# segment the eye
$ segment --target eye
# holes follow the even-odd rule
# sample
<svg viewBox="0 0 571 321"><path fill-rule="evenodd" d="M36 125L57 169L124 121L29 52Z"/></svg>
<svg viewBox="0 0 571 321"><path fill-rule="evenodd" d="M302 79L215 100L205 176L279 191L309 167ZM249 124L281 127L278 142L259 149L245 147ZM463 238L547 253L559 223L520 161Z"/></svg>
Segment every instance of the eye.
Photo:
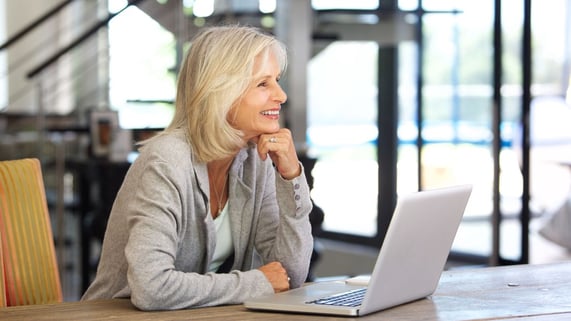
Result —
<svg viewBox="0 0 571 321"><path fill-rule="evenodd" d="M263 81L259 83L258 86L259 87L266 87L268 85L266 81Z"/></svg>

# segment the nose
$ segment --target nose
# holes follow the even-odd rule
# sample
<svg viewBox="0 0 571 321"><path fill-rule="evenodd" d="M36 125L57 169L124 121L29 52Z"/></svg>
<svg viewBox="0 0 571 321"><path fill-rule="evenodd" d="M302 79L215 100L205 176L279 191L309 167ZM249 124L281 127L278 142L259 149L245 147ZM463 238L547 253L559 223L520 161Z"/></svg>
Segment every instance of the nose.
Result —
<svg viewBox="0 0 571 321"><path fill-rule="evenodd" d="M276 92L275 90L274 98L275 100L280 102L281 105L287 101L287 95L280 85L278 84L276 87Z"/></svg>

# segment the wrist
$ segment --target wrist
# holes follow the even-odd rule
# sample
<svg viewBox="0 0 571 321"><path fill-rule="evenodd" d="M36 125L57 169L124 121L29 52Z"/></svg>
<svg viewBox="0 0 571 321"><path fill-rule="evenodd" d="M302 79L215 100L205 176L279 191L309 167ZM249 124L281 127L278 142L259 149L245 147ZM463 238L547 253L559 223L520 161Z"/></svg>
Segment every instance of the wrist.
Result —
<svg viewBox="0 0 571 321"><path fill-rule="evenodd" d="M302 172L301 165L298 164L298 166L295 171L291 172L293 173L284 174L280 173L283 179L290 180L291 180L301 175Z"/></svg>

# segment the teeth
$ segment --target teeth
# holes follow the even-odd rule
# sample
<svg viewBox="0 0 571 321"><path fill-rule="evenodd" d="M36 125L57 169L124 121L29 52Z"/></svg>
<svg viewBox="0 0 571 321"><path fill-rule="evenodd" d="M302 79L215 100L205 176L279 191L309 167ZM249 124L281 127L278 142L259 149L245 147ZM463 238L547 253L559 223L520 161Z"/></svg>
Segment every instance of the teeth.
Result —
<svg viewBox="0 0 571 321"><path fill-rule="evenodd" d="M265 115L272 115L274 116L279 115L279 111L275 110L276 111L263 111L262 114Z"/></svg>

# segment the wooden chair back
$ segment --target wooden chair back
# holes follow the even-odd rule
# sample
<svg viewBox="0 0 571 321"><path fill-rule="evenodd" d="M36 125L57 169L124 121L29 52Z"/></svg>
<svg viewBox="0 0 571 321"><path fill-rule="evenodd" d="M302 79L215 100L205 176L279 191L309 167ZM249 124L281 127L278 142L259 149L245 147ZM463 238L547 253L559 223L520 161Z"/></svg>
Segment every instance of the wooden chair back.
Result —
<svg viewBox="0 0 571 321"><path fill-rule="evenodd" d="M2 249L1 240L1 235L0 237L0 308L5 307L6 307L7 303L6 302L6 297L4 272L3 261Z"/></svg>
<svg viewBox="0 0 571 321"><path fill-rule="evenodd" d="M63 301L60 279L50 218L47 205L41 167L39 160L34 158L6 161L0 161L0 240L3 265L2 266L4 279L3 286L3 293L0 297L0 302L4 296L5 305L10 306L54 303Z"/></svg>

